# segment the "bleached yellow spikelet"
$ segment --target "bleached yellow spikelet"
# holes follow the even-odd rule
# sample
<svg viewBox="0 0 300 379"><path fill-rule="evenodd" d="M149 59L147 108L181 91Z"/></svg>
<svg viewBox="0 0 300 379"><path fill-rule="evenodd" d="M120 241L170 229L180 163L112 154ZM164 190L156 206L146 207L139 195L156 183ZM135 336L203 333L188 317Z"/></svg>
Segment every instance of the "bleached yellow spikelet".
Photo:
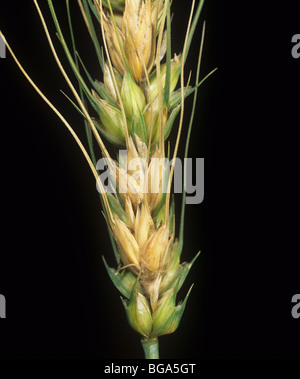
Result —
<svg viewBox="0 0 300 379"><path fill-rule="evenodd" d="M143 265L145 275L149 275L151 277L156 275L156 273L161 272L164 268L165 261L167 256L168 250L171 240L169 234L169 228L165 225L161 225L152 235L149 240L142 253L141 258Z"/></svg>
<svg viewBox="0 0 300 379"><path fill-rule="evenodd" d="M134 273L138 273L139 262L139 258L140 252L138 244L136 240L125 223L120 220L117 215L114 215L114 223L112 224L113 232L114 237L118 246L120 255L122 262L126 265L132 265L131 269Z"/></svg>
<svg viewBox="0 0 300 379"><path fill-rule="evenodd" d="M150 212L148 205L146 201L143 201L139 206L137 210L135 222L135 237L137 241L141 251L142 251L144 247L150 236L154 233L155 229L155 226L152 218Z"/></svg>
<svg viewBox="0 0 300 379"><path fill-rule="evenodd" d="M136 82L139 83L144 80L151 69L155 59L156 32L157 18L157 5L152 5L151 0L125 0L125 9L121 24L121 28L115 27L112 19L110 15L105 15L103 19L104 23L105 34L108 44L109 51L113 64L122 75L126 72L126 61Z"/></svg>

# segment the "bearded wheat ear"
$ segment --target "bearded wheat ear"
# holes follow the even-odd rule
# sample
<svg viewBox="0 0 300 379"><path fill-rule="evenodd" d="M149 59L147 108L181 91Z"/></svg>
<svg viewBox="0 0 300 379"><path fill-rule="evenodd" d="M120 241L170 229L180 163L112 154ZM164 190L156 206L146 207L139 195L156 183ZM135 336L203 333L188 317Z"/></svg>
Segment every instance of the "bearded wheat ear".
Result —
<svg viewBox="0 0 300 379"><path fill-rule="evenodd" d="M77 2L95 49L99 64L103 72L103 82L92 79L77 51L72 23L69 0L65 0L72 43L72 52L67 45L52 2L48 0L49 7L56 29L59 40L77 80L79 87L77 91L63 68L37 0L33 0L41 20L44 31L55 60L74 97L75 102L66 95L84 119L90 152L86 150L73 129L62 115L32 81L6 42L8 49L23 74L42 98L58 116L71 133L85 157L100 189L104 216L107 223L118 267L112 268L103 260L109 276L121 294L128 321L132 328L141 335L141 342L147 359L159 358L158 337L174 332L178 328L192 286L183 301L177 304L176 297L198 255L189 263L179 263L183 246L185 189L183 193L180 223L179 240L175 239L175 206L171 199L171 186L174 173L174 162L168 172L165 153L165 143L173 127L177 115L180 114L175 146L172 156L176 158L180 141L184 118L184 102L186 97L194 93L193 109L190 118L184 156L187 157L189 143L199 87L215 70L199 81L204 39L205 23L203 27L197 69L195 87L190 87L191 73L185 85L184 72L185 63L203 6L204 0L200 0L195 11L195 0L192 1L182 54L171 56L171 0L78 0ZM93 136L101 150L103 157L108 158L108 167L118 191L114 193L109 193L98 176L96 168L96 157L93 148ZM127 149L127 159L111 160L104 140L113 145ZM99 39L102 35L105 55L101 51ZM97 116L92 118L90 107ZM170 154L170 144L168 140L168 157ZM166 60L162 61L166 48ZM180 88L176 89L180 77Z"/></svg>

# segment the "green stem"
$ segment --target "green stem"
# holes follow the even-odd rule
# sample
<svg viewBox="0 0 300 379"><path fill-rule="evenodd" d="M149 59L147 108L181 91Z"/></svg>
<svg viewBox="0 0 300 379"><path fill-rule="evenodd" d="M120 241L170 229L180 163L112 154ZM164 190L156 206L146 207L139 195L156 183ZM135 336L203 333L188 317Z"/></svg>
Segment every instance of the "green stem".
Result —
<svg viewBox="0 0 300 379"><path fill-rule="evenodd" d="M142 339L141 341L144 351L145 355L145 359L159 359L159 349L158 338L153 338L155 339Z"/></svg>

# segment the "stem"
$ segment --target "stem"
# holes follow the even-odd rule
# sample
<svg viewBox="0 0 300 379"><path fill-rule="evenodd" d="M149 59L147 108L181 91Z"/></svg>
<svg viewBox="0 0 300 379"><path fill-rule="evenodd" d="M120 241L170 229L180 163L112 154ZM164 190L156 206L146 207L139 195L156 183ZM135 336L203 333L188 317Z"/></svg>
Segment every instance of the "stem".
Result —
<svg viewBox="0 0 300 379"><path fill-rule="evenodd" d="M142 339L141 341L144 351L145 355L145 359L159 359L159 349L158 338L153 338L155 339Z"/></svg>

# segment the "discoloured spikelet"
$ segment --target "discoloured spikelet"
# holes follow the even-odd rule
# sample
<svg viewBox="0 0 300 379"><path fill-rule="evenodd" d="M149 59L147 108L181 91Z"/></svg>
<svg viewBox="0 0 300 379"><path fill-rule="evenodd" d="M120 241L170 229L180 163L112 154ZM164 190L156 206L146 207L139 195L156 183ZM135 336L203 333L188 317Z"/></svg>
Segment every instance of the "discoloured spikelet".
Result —
<svg viewBox="0 0 300 379"><path fill-rule="evenodd" d="M135 81L139 83L145 79L147 74L151 69L153 65L155 57L155 45L156 35L155 31L156 19L152 10L151 0L126 0L125 5L125 10L122 19L121 28L117 27L115 28L110 15L104 16L104 28L110 54L113 64L123 76L126 69L126 62Z"/></svg>

